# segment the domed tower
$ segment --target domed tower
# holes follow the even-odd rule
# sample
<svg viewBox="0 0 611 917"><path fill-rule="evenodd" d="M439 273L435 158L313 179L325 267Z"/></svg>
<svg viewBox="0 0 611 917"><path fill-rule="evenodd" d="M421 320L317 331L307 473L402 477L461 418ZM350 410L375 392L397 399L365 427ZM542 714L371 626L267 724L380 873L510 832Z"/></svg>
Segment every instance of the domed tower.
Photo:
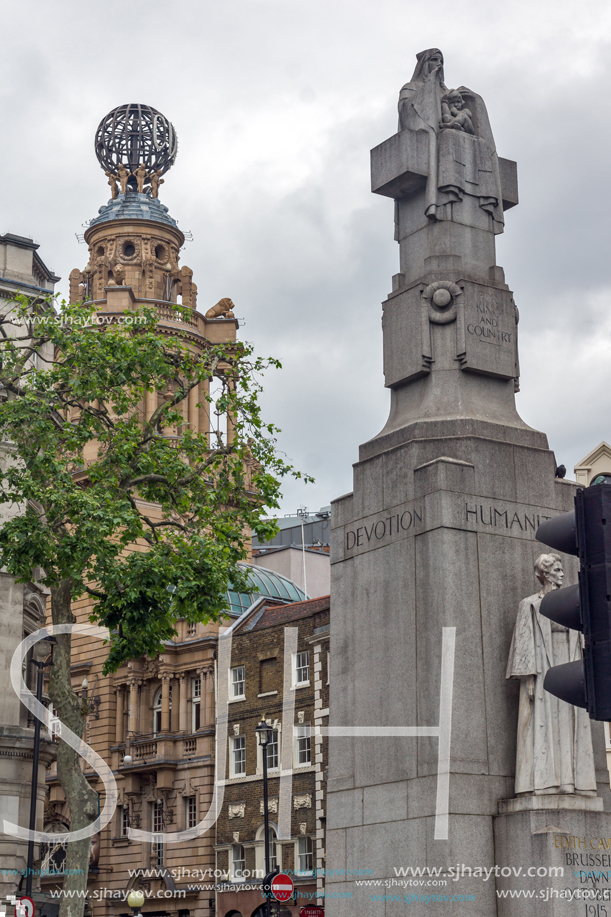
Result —
<svg viewBox="0 0 611 917"><path fill-rule="evenodd" d="M205 339L215 342L235 342L238 323L233 314L231 300L223 299L204 314L197 312L197 288L190 268L179 263L185 236L158 197L164 175L174 163L177 152L177 136L173 125L157 110L147 105L127 104L116 108L103 118L96 132L95 153L111 187L111 197L89 224L84 236L89 248L89 262L83 270L76 268L70 272L70 303L84 300L93 302L100 317L109 321L144 304L157 306L160 330L178 336L197 350ZM208 430L208 418L199 417L204 408L196 409L201 393L194 389L189 398L188 421L194 430ZM157 404L154 396L147 396L146 412L149 417ZM169 303L183 306L179 314Z"/></svg>

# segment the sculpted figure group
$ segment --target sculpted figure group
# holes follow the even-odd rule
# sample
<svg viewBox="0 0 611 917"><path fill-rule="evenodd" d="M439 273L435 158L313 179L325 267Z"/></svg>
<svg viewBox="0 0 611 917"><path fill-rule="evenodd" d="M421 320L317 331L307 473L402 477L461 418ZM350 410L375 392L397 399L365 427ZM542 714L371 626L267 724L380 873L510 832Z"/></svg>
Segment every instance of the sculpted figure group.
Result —
<svg viewBox="0 0 611 917"><path fill-rule="evenodd" d="M417 54L417 63L410 81L401 88L398 105L400 131L425 132L428 136L428 171L423 212L430 221L447 220L490 230L496 234L503 231L504 219L498 158L485 104L481 96L464 86L449 90L444 81L444 57L438 48L431 48Z"/></svg>
<svg viewBox="0 0 611 917"><path fill-rule="evenodd" d="M127 194L129 180L132 176L136 179L137 189L138 193L144 193L146 181L150 182L151 196L158 199L160 185L164 183L161 169L151 173L148 172L146 166L142 163L131 173L122 162L118 164L116 173L109 171L105 171L111 190L112 200L116 199L119 193L118 184L120 185L120 194Z"/></svg>

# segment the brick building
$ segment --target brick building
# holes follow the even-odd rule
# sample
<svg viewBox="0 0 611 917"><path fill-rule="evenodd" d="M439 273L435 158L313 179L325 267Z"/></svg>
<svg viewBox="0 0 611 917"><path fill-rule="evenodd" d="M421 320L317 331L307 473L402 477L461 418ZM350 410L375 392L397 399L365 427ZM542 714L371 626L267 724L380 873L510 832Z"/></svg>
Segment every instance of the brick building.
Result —
<svg viewBox="0 0 611 917"><path fill-rule="evenodd" d="M327 739L315 734L315 727L328 725L329 596L286 605L260 598L232 627L231 668L224 674L229 684L228 743L223 805L216 827L216 868L227 875L217 888L217 917L260 917L264 914L260 883L264 870L264 840L262 752L257 744L255 729L262 718L275 727L274 740L267 748L268 759L271 865L293 876L296 895L279 910L280 917L298 914L300 907L323 895L324 889ZM281 787L281 771L286 785Z"/></svg>
<svg viewBox="0 0 611 917"><path fill-rule="evenodd" d="M203 819L210 806L214 781L216 700L216 653L219 635L227 626L194 624L179 619L176 636L156 660L136 659L122 666L112 677L100 675L105 656L103 644L75 638L71 670L74 689L78 690L85 678L89 684L88 695L92 713L86 719L85 739L113 768L119 795L116 815L93 845L88 886L92 917L126 917L129 913L122 895L130 888L142 888L149 897L143 909L144 917L206 917L215 913L213 828L189 842L166 844L134 841L128 837L128 827L171 832L193 827ZM250 567L248 571L253 593L228 592L227 599L232 618L236 622L248 607L270 595L280 607L303 595L294 584L275 573ZM45 810L45 829L56 831L69 826L69 815L54 763L47 773L48 799ZM58 844L41 850L42 890L47 893L62 885L52 873L65 863L65 846ZM85 599L75 605L75 612L82 621L89 607ZM95 789L102 788L96 773L88 767L85 772ZM54 917L59 904L47 904L42 917Z"/></svg>

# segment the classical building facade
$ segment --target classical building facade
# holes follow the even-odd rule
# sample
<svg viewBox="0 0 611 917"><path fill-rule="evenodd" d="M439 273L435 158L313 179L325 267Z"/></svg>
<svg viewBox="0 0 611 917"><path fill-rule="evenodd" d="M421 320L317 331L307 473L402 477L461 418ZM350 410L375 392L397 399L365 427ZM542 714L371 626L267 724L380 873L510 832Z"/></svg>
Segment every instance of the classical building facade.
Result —
<svg viewBox="0 0 611 917"><path fill-rule="evenodd" d="M223 806L216 827L216 868L223 877L218 886L217 917L261 917L265 914L260 886L265 864L262 749L257 744L255 729L262 718L274 728L273 739L267 750L269 783L270 865L294 877L295 894L279 911L280 917L298 916L300 908L324 896L327 742L315 729L328 724L329 596L286 605L260 598L232 627L231 668L217 676L228 680L229 694L227 765ZM285 650L287 627L295 640L292 648ZM282 791L280 773L292 783ZM219 729L218 741L224 741Z"/></svg>
<svg viewBox="0 0 611 917"><path fill-rule="evenodd" d="M24 636L38 629L45 620L46 590L34 583L19 584L5 572L0 572L0 767L0 823L4 818L16 824L27 825L29 820L33 739L33 722L11 686L9 670L13 653ZM19 294L27 295L33 303L43 301L53 293L55 283L61 279L48 269L38 254L38 245L31 239L9 233L0 236L0 314L5 315L11 311L11 301ZM27 864L27 843L0 833L0 895L13 894L18 888L21 876ZM42 735L38 787L38 828L42 827L42 815L45 792L45 769L54 757L55 750L44 731ZM26 664L24 675L30 689L35 685L35 675ZM0 461L10 461L10 445L2 444ZM2 507L0 518L5 518L6 508Z"/></svg>

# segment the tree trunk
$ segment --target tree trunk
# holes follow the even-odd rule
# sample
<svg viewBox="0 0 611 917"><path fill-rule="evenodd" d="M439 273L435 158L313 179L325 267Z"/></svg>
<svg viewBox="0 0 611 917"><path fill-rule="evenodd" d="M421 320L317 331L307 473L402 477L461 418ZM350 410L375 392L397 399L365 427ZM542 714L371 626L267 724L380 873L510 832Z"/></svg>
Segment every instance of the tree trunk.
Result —
<svg viewBox="0 0 611 917"><path fill-rule="evenodd" d="M80 755L60 739L57 757L57 774L70 809L70 830L77 830L90 824L98 815L98 797L83 774ZM58 716L75 734L82 738L84 725L81 700L72 689L70 673L71 657L71 634L58 634L54 652L49 685L49 695ZM91 845L91 838L68 844L62 895L58 917L83 917L88 877L88 868ZM71 608L72 580L66 579L58 586L51 589L52 620L54 624L76 623Z"/></svg>

